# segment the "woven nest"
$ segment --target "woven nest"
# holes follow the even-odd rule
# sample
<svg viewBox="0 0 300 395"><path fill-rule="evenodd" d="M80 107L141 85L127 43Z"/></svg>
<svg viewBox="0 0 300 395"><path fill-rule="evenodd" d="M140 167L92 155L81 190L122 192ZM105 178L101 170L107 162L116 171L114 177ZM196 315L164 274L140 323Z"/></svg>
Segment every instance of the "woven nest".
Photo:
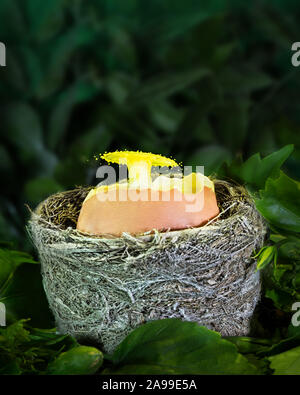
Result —
<svg viewBox="0 0 300 395"><path fill-rule="evenodd" d="M70 334L81 340L95 341L103 347L106 352L112 352L132 329L150 320L174 317L197 322L226 336L247 335L250 327L250 320L260 296L260 279L252 253L263 245L267 229L265 223L244 188L221 181L214 181L220 213L219 217L202 227L161 233L156 231L136 237L125 233L120 237L100 237L85 235L76 230L76 224L82 203L91 188L81 188L53 195L39 205L32 215L28 225L29 232L40 256L44 288L59 331Z"/></svg>

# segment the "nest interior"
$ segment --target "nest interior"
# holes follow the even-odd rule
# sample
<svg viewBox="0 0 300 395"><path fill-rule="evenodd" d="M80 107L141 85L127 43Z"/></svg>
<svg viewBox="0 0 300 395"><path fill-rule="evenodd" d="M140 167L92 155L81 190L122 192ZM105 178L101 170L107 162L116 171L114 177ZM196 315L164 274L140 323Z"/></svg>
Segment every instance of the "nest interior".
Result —
<svg viewBox="0 0 300 395"><path fill-rule="evenodd" d="M50 307L54 314L59 331L100 343L106 352L111 352L132 329L149 320L174 317L197 322L226 336L245 335L249 332L251 316L260 297L260 283L253 252L262 246L267 230L265 222L255 208L251 198L243 187L216 180L215 187L220 213L217 219L202 227L162 233L155 231L139 236L134 236L125 233L119 238L84 235L76 230L76 224L82 204L91 187L83 187L53 195L40 204L32 215L28 225L28 230L39 253L42 266L43 283Z"/></svg>

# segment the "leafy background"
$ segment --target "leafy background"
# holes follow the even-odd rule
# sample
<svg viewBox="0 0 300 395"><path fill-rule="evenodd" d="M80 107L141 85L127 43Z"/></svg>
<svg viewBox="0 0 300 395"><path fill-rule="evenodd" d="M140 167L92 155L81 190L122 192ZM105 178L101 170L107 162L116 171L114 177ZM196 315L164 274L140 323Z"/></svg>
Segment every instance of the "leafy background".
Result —
<svg viewBox="0 0 300 395"><path fill-rule="evenodd" d="M198 373L207 373L203 366L214 367L217 355L223 354L220 370L230 365L232 372L288 373L300 371L300 331L290 325L292 303L300 299L300 276L299 253L300 211L299 207L300 151L299 69L291 65L291 44L300 39L299 5L293 0L255 1L249 3L240 1L122 0L0 0L0 40L7 46L7 67L0 69L0 175L2 183L0 199L0 299L6 302L9 327L0 331L3 372L20 373L44 372L50 362L63 350L81 347L72 338L58 336L49 329L54 325L42 290L39 263L25 230L28 213L25 203L33 207L50 194L79 185L96 184L94 154L115 149L138 149L171 156L187 165L203 164L207 175L213 174L234 179L245 184L255 199L258 208L270 224L270 238L258 257L258 264L264 276L264 294L255 318L251 338L217 339L214 333L187 323L179 323L172 320L149 325L145 328L153 343L164 326L166 335L160 342L160 351L155 347L147 351L129 350L125 342L114 356L105 356L104 370L108 371L171 372L167 366L172 365L175 372L186 372L195 365ZM184 367L174 354L163 351L172 339L178 353L184 353L183 346L190 339L195 351L186 352ZM145 350L137 329L136 347ZM209 362L204 347L211 347ZM176 339L169 334L180 332Z"/></svg>

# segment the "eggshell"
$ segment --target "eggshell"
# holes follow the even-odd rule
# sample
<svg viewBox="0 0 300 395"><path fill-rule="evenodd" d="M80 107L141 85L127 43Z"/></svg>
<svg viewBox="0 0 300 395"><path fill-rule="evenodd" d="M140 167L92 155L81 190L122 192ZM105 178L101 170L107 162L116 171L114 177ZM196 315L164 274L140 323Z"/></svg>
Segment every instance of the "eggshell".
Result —
<svg viewBox="0 0 300 395"><path fill-rule="evenodd" d="M196 193L183 193L177 189L172 189L168 191L154 191L150 189L143 189L135 192L129 191L119 194L117 189L109 189L106 193L100 189L85 200L80 213L77 224L77 229L82 232L95 235L99 235L110 234L116 236L121 236L124 231L135 235L156 229L160 231L185 229L191 227L197 227L203 225L219 214L219 210L215 193L213 189L206 186Z"/></svg>

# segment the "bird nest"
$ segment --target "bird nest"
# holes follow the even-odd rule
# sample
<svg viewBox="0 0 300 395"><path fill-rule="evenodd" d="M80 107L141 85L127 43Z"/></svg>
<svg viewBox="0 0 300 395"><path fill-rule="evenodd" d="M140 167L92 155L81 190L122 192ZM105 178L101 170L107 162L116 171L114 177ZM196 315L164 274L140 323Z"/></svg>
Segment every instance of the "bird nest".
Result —
<svg viewBox="0 0 300 395"><path fill-rule="evenodd" d="M220 212L219 216L202 227L174 231L160 232L155 230L138 236L123 233L122 237L86 235L76 230L76 224L82 204L91 188L79 188L53 195L40 204L32 214L27 227L40 256L44 288L59 331L73 335L79 340L93 341L101 345L106 352L112 352L132 329L150 320L169 318L178 318L199 323L226 336L248 335L254 309L260 297L260 278L252 253L263 245L267 229L251 198L243 187L216 180L215 189Z"/></svg>

